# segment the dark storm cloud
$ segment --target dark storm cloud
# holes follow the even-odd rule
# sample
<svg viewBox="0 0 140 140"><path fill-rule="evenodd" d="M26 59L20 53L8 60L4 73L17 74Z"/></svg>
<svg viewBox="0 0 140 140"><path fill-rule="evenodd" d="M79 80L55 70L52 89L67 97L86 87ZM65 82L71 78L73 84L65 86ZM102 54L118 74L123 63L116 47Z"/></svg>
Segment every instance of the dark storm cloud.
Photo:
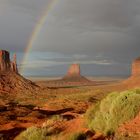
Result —
<svg viewBox="0 0 140 140"><path fill-rule="evenodd" d="M41 53L37 58L35 54L30 54L34 60L28 58L28 64L24 64L25 67L27 67L28 73L35 73L39 71L44 74L45 72L46 65L49 71L51 66L51 70L57 73L62 73L62 65L65 69L70 63L77 61L82 63L83 68L87 73L98 74L103 73L101 74L113 73L126 74L130 73L130 64L134 58L140 55L140 38L139 40L140 32L140 0L58 0L57 3L50 12L42 29L34 43L32 51ZM0 42L1 48L3 48L14 51L23 51L28 41L32 31L36 23L41 16L44 10L47 6L50 1L48 0L0 0ZM51 57L44 57L47 55L41 52L46 52L51 53ZM40 70L38 66L42 67ZM110 65L105 65L105 63ZM34 64L32 66L29 64ZM58 56L55 54L59 54ZM58 67L58 71L56 70ZM90 70L87 68L91 68Z"/></svg>
<svg viewBox="0 0 140 140"><path fill-rule="evenodd" d="M44 10L47 6L49 4L50 0L8 0L1 0L0 3L0 43L1 49L4 49L12 51L22 51L24 50L26 46L32 31L33 30L36 23L39 19Z"/></svg>
<svg viewBox="0 0 140 140"><path fill-rule="evenodd" d="M83 23L87 23L87 25L100 26L106 26L113 27L111 26L120 27L126 27L132 24L134 17L137 14L135 13L139 14L139 9L135 7L139 5L138 1L134 0L135 1L129 0L87 0L89 1L81 0L71 0L64 2L65 1L61 1L63 6L59 12L58 13L58 17L61 21L62 17L63 19L70 18L74 20L77 20L80 25L86 25Z"/></svg>
<svg viewBox="0 0 140 140"><path fill-rule="evenodd" d="M90 51L88 52L104 50L108 51L111 49L118 50L122 47L126 47L127 51L128 50L132 49L128 44L129 39L132 43L130 45L135 42L139 44L138 36L140 32L140 9L139 11L140 4L140 0L85 0L58 0L58 5L53 11L47 21L51 24L44 26L44 31L40 34L40 38L42 38L42 46L37 48L41 50L44 49L47 51L58 51L58 50L66 52L73 52L73 50L78 52L85 51ZM3 11L0 15L1 17L0 27L1 31L0 38L4 41L0 41L2 45L6 47L15 46L16 49L21 48L27 43L29 35L34 27L36 21L38 20L46 6L50 1L48 0L23 0L1 0L0 4ZM7 46L6 42L11 42ZM38 43L36 46L40 46Z"/></svg>
<svg viewBox="0 0 140 140"><path fill-rule="evenodd" d="M76 53L80 54L84 52L85 54L90 55L103 54L104 57L109 57L109 59L114 59L117 61L129 61L138 56L140 51L140 46L139 48L140 43L139 39L140 27L140 1L138 0L86 0L88 1L82 0L65 0L67 1L60 0L59 4L53 11L50 16L50 21L48 18L48 23L44 27L34 47L34 50L43 50L59 52L71 54Z"/></svg>
<svg viewBox="0 0 140 140"><path fill-rule="evenodd" d="M10 7L14 8L16 12L18 12L26 14L30 16L33 16L37 21L36 17L37 19L37 15L39 18L40 14L42 14L44 9L45 11L47 6L52 0L38 0L40 1L36 0L23 0L25 1L21 0L7 0L7 2L6 2Z"/></svg>

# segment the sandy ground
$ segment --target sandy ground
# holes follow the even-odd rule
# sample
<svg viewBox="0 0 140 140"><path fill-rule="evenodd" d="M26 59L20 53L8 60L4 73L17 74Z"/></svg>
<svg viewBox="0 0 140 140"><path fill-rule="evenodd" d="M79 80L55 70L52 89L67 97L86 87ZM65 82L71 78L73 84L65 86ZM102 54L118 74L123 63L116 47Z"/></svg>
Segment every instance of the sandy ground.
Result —
<svg viewBox="0 0 140 140"><path fill-rule="evenodd" d="M121 91L127 88L122 83L124 79L120 78L101 77L95 78L90 77L89 80L94 79L93 85L88 86L78 85L79 83L74 86L66 86L65 88L65 81L61 81L52 78L49 82L47 77L43 78L43 79L31 77L30 79L36 81L36 83L40 83L41 88L37 94L32 93L32 94L25 93L21 94L16 93L14 96L10 94L6 97L1 95L0 102L0 138L6 140L13 140L15 136L27 128L31 126L39 126L41 127L43 123L57 115L62 116L60 117L66 118L62 122L58 120L54 122L55 129L59 129L63 135L64 139L67 135L75 132L76 131L82 131L86 130L85 123L83 117L88 108L92 105L94 105L108 94L113 91ZM53 83L54 88L48 88L48 82ZM55 87L55 84L57 84L60 82L60 86ZM75 126L72 126L74 122ZM61 85L63 82L63 86ZM103 140L104 138L100 139ZM67 81L66 84L67 85Z"/></svg>

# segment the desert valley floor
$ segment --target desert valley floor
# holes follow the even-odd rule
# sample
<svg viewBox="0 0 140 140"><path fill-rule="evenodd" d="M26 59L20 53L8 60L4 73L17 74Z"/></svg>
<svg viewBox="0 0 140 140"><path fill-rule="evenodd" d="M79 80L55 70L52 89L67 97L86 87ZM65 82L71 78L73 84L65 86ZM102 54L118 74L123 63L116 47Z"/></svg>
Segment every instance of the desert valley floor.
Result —
<svg viewBox="0 0 140 140"><path fill-rule="evenodd" d="M11 140L15 138L18 134L27 128L33 126L37 126L41 127L43 123L54 119L53 123L51 124L54 130L53 131L54 135L60 131L64 135L57 140L66 139L67 135L74 132L75 133L81 131L87 132L84 120L84 115L86 111L90 106L95 104L105 97L109 93L115 91L122 91L127 89L127 86L123 84L119 84L124 80L116 79L109 79L105 78L101 79L94 81L89 85L73 85L76 83L69 82L62 80L55 80L43 81L37 80L35 85L29 82L24 79L20 75L16 75L9 73L8 75L4 75L5 79L12 78L8 80L10 85L14 84L14 82L18 84L14 90L11 94L5 93L1 94L0 103L0 137L6 140ZM101 134L97 134L92 137L96 140L105 138ZM24 88L25 85L27 89L23 92L19 90ZM23 80L20 84L19 79ZM28 86L26 85L28 82ZM35 88L31 87L35 86ZM8 88L8 83L7 86ZM53 138L56 139L58 138Z"/></svg>
<svg viewBox="0 0 140 140"><path fill-rule="evenodd" d="M5 69L0 74L0 140L139 140L140 136L140 117L139 113L140 105L140 89L139 91L140 83L140 59L136 59L133 64L131 76L123 79L117 78L110 78L100 77L102 78L86 77L82 76L80 70L80 65L76 64L71 65L70 68L65 76L61 78L48 79L37 79L33 77L29 80L18 73L16 61L10 62L8 52L2 51L1 54L5 56L2 65L1 69Z"/></svg>

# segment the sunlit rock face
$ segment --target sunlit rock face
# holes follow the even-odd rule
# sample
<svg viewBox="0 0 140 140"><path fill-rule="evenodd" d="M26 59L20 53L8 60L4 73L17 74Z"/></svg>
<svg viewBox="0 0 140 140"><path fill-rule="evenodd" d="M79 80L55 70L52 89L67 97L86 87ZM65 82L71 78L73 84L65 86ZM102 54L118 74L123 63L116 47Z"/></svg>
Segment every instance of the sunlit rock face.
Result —
<svg viewBox="0 0 140 140"><path fill-rule="evenodd" d="M69 69L67 75L68 76L80 76L81 75L80 66L79 64L72 64Z"/></svg>
<svg viewBox="0 0 140 140"><path fill-rule="evenodd" d="M132 76L139 76L140 74L140 57L138 58L133 62L132 67Z"/></svg>
<svg viewBox="0 0 140 140"><path fill-rule="evenodd" d="M72 82L85 83L89 83L90 81L85 77L81 75L81 71L80 66L79 64L72 64L68 70L67 74L65 74L67 75L63 77L63 81L64 80L68 82Z"/></svg>
<svg viewBox="0 0 140 140"><path fill-rule="evenodd" d="M16 72L14 73L18 73L18 71L16 59L16 54L14 54L13 57L13 61L11 63L11 71Z"/></svg>
<svg viewBox="0 0 140 140"><path fill-rule="evenodd" d="M38 93L39 89L40 90L42 89L37 85L31 81L26 79L18 73L18 70L16 60L16 54L13 55L13 58L11 62L10 58L10 54L9 52L4 50L0 50L0 95L4 93L9 94L14 93L12 94L23 93L21 94L26 93Z"/></svg>
<svg viewBox="0 0 140 140"><path fill-rule="evenodd" d="M18 73L18 70L16 60L16 54L14 54L13 59L13 61L10 60L10 53L9 52L4 50L0 50L0 72L12 71L13 72Z"/></svg>
<svg viewBox="0 0 140 140"><path fill-rule="evenodd" d="M126 88L130 89L135 88L139 88L140 86L140 57L136 59L135 59L132 64L132 72L131 76L127 79L123 81L123 85L124 84Z"/></svg>

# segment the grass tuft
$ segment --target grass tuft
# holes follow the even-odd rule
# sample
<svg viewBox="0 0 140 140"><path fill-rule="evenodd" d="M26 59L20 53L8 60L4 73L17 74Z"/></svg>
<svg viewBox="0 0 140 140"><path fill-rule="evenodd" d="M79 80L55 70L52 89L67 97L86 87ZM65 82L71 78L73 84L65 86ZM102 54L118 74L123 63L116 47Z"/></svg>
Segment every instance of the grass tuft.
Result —
<svg viewBox="0 0 140 140"><path fill-rule="evenodd" d="M27 130L23 132L18 136L17 136L15 140L46 140L45 134L43 130L43 129L35 127L31 127L27 129Z"/></svg>

